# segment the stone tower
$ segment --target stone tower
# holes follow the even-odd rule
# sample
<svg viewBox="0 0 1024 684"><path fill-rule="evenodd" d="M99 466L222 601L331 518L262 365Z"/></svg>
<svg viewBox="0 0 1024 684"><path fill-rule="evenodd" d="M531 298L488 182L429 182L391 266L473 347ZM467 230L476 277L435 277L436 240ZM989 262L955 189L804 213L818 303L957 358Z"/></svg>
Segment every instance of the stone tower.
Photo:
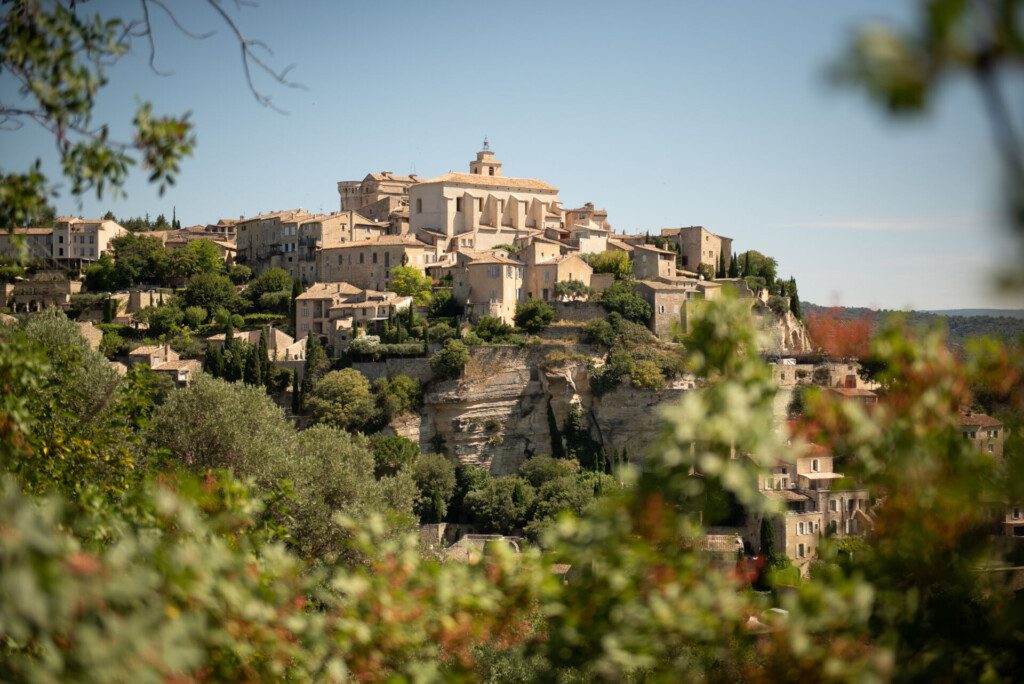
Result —
<svg viewBox="0 0 1024 684"><path fill-rule="evenodd" d="M493 151L490 150L487 138L485 136L482 150L478 152L476 160L470 162L470 173L475 175L502 176L501 168L503 163L495 159Z"/></svg>

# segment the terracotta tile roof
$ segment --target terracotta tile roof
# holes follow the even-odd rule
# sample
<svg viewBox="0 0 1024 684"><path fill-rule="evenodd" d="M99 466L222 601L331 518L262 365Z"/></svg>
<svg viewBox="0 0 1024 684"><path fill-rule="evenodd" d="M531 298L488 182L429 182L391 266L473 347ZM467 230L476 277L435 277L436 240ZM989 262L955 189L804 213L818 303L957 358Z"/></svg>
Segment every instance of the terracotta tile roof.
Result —
<svg viewBox="0 0 1024 684"><path fill-rule="evenodd" d="M612 238L608 238L608 244L622 251L631 252L635 248L631 245L618 239Z"/></svg>
<svg viewBox="0 0 1024 684"><path fill-rule="evenodd" d="M762 494L767 498L775 500L790 501L799 501L810 500L809 496L800 493L794 490L783 489L781 490L762 490Z"/></svg>
<svg viewBox="0 0 1024 684"><path fill-rule="evenodd" d="M414 176L407 176L395 175L389 172L387 173L371 173L367 175L377 181L387 181L416 184L423 182Z"/></svg>
<svg viewBox="0 0 1024 684"><path fill-rule="evenodd" d="M335 249L383 246L403 246L426 249L432 246L421 241L410 235L382 235L356 241L337 243L332 244L326 248Z"/></svg>
<svg viewBox="0 0 1024 684"><path fill-rule="evenodd" d="M195 359L181 359L183 360L168 361L162 362L151 369L155 371L178 370L189 370L198 371L202 367L201 362Z"/></svg>
<svg viewBox="0 0 1024 684"><path fill-rule="evenodd" d="M876 393L872 391L860 388L833 387L828 390L843 397L850 398L877 397Z"/></svg>
<svg viewBox="0 0 1024 684"><path fill-rule="evenodd" d="M964 427L979 427L984 428L999 427L1003 426L1002 422L985 414L973 412L968 410L964 410L959 413L960 425Z"/></svg>
<svg viewBox="0 0 1024 684"><path fill-rule="evenodd" d="M517 266L525 266L522 262L508 258L492 252L464 252L471 260L468 265L489 264L503 264Z"/></svg>
<svg viewBox="0 0 1024 684"><path fill-rule="evenodd" d="M359 288L346 282L318 282L311 285L301 294L295 299L300 300L309 300L327 298L337 295L354 295L362 292L361 288Z"/></svg>
<svg viewBox="0 0 1024 684"><path fill-rule="evenodd" d="M472 185L480 187L503 188L557 192L557 188L537 179L517 178L498 176L487 176L476 174L450 172L437 177L421 182L421 185L445 183Z"/></svg>
<svg viewBox="0 0 1024 684"><path fill-rule="evenodd" d="M164 345L144 345L131 350L128 355L136 355L160 353L164 351Z"/></svg>

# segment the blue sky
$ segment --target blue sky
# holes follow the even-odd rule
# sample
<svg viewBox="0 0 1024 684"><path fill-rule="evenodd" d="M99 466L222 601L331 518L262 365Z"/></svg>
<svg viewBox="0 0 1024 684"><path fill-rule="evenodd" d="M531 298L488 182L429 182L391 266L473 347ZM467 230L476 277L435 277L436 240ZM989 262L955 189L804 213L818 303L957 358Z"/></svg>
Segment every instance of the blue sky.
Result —
<svg viewBox="0 0 1024 684"><path fill-rule="evenodd" d="M944 308L1024 305L993 293L989 281L1009 241L1001 225L997 163L979 100L968 82L948 84L928 117L903 123L885 117L859 93L830 85L824 74L856 24L875 18L907 19L912 5L901 2L798 2L420 3L267 2L233 11L245 33L272 46L276 66L296 65L292 76L307 88L293 91L258 77L259 84L288 115L256 105L244 82L237 46L203 1L173 2L181 22L197 31L218 28L216 37L194 42L158 18L156 63L173 75L160 77L149 70L145 45L113 69L96 114L123 135L138 99L152 100L157 112L190 112L200 141L178 184L161 199L137 173L121 202L60 196L58 212L94 216L110 208L118 215L177 213L185 225L291 207L328 211L337 209L336 181L386 169L425 177L465 168L487 134L508 175L542 178L558 187L565 207L589 201L607 209L614 227L635 232L696 223L734 238L739 250L753 248L777 257L782 275L796 275L803 300L853 306ZM53 178L58 175L51 143L42 132L29 128L0 134L4 169L21 169L38 155ZM87 3L112 10L135 4ZM0 79L4 99L11 96L11 82Z"/></svg>

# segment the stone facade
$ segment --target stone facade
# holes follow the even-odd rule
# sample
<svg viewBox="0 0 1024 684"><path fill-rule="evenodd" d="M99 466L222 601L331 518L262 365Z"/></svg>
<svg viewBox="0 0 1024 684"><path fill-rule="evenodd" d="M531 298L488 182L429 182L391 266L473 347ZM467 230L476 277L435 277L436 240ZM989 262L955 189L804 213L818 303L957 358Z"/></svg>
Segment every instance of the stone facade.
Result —
<svg viewBox="0 0 1024 684"><path fill-rule="evenodd" d="M661 249L653 245L643 244L636 244L632 253L634 278L638 280L655 280L674 277L676 273L675 260L675 253L670 251Z"/></svg>
<svg viewBox="0 0 1024 684"><path fill-rule="evenodd" d="M52 307L64 309L70 306L72 296L79 293L82 288L82 283L77 280L69 280L62 271L40 271L26 280L15 283L11 296L11 305L14 312L40 311Z"/></svg>
<svg viewBox="0 0 1024 684"><path fill-rule="evenodd" d="M502 176L501 163L486 146L470 164L470 173L450 173L418 183L409 189L409 223L411 232L416 235L427 233L442 237L450 246L484 250L534 231L541 231L548 225L561 226L563 217L556 188L539 180ZM456 236L461 236L461 242L451 243Z"/></svg>
<svg viewBox="0 0 1024 684"><path fill-rule="evenodd" d="M665 237L672 237L676 239L680 249L681 264L683 268L694 272L701 263L718 270L720 263L720 259L724 256L724 266L728 268L732 258L732 238L721 236L714 233L701 226L689 226L685 227L662 229L661 234Z"/></svg>
<svg viewBox="0 0 1024 684"><path fill-rule="evenodd" d="M457 252L456 257L456 266L451 269L453 281L453 299L464 304L466 315L473 321L487 315L497 317L512 324L516 306L523 298L524 264L495 251L491 252Z"/></svg>
<svg viewBox="0 0 1024 684"><path fill-rule="evenodd" d="M331 245L318 252L317 281L322 282L345 282L363 289L385 290L389 287L393 268L397 266L408 266L423 272L426 266L436 261L435 253L431 247L410 236L383 236L368 239Z"/></svg>

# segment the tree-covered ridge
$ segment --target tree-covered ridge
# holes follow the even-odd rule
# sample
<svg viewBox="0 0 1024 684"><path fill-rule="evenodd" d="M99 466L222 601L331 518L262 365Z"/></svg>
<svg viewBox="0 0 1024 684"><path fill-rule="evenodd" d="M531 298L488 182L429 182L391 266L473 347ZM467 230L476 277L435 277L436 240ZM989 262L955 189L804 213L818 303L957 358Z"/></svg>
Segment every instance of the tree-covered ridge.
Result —
<svg viewBox="0 0 1024 684"><path fill-rule="evenodd" d="M970 337L985 336L996 337L1008 343L1015 343L1024 338L1024 319L1018 317L981 315L973 316L963 316L917 311L876 310L862 307L826 307L805 302L803 304L805 313L819 315L828 313L840 321L870 321L873 331L881 329L889 320L897 318L905 319L908 325L914 328L921 329L936 325L942 325L947 331L949 343L962 347Z"/></svg>

